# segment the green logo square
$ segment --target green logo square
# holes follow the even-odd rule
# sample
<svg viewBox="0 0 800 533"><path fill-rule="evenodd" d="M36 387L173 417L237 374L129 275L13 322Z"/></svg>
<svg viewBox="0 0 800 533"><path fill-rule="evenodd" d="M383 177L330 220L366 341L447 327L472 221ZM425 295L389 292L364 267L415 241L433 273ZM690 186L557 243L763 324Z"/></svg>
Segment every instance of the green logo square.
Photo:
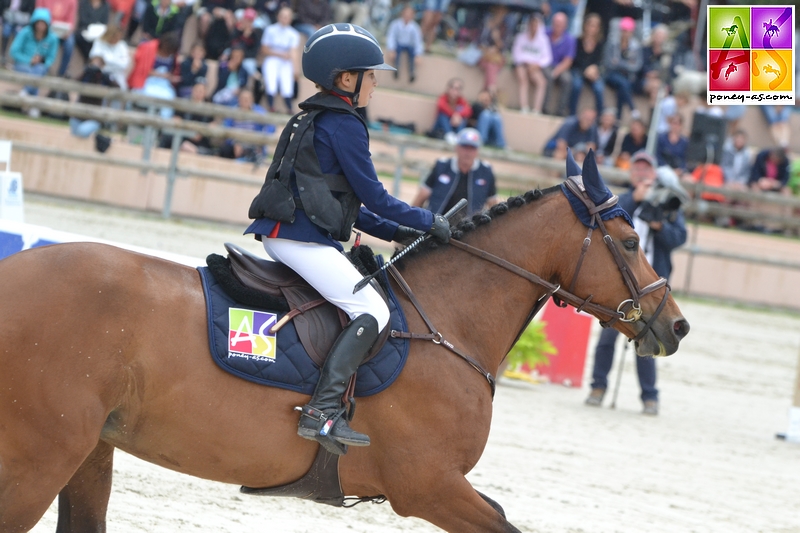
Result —
<svg viewBox="0 0 800 533"><path fill-rule="evenodd" d="M734 7L708 6L708 49L750 49L750 7Z"/></svg>

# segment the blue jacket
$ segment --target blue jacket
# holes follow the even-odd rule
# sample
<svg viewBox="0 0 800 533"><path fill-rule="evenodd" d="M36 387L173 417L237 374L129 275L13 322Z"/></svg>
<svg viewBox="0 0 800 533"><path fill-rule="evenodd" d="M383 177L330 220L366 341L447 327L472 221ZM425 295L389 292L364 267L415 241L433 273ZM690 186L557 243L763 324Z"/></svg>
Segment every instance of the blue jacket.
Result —
<svg viewBox="0 0 800 533"><path fill-rule="evenodd" d="M428 202L428 209L435 213L442 214L449 203L458 186L460 177L456 158L439 159L424 183L432 192ZM487 200L496 195L496 188L495 179L491 166L477 158L468 174L467 192L468 208L468 216L481 211Z"/></svg>
<svg viewBox="0 0 800 533"><path fill-rule="evenodd" d="M687 234L683 212L680 209L674 213L674 217L665 217L661 231L650 231L653 241L653 262L652 267L659 276L669 279L672 270L671 251L685 243ZM623 209L633 218L634 213L640 204L633 200L632 191L620 195L618 205Z"/></svg>
<svg viewBox="0 0 800 533"><path fill-rule="evenodd" d="M51 17L48 8L36 8L33 13L29 25L20 30L14 39L10 49L10 55L15 63L26 65L30 65L32 60L35 55L39 55L42 59L42 63L48 68L52 65L56 58L59 47L59 39L54 33L50 31ZM34 24L39 21L43 21L47 23L47 32L42 40L36 40L34 30Z"/></svg>
<svg viewBox="0 0 800 533"><path fill-rule="evenodd" d="M414 208L391 196L379 180L370 156L368 134L362 122L356 116L330 111L325 111L318 115L314 123L314 146L323 174L344 175L358 198L363 204L354 226L357 229L384 240L391 241L399 223L425 232L431 229L434 215L425 209ZM297 209L293 223L281 222L277 237L302 242L311 242L329 245L341 250L343 246L329 234L311 222L304 210ZM267 218L258 218L246 229L245 234L270 235L278 222Z"/></svg>

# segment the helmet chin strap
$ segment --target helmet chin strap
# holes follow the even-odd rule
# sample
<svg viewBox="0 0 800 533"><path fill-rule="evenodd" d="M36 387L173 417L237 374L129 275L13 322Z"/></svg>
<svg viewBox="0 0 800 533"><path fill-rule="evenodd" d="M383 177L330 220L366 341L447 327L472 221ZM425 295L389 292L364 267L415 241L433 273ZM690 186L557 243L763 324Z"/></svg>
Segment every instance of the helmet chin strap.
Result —
<svg viewBox="0 0 800 533"><path fill-rule="evenodd" d="M352 104L355 109L358 105L359 96L363 81L364 71L358 71L357 81L356 83L355 90L352 92L344 91L340 89L333 87L332 92L342 95L351 99Z"/></svg>

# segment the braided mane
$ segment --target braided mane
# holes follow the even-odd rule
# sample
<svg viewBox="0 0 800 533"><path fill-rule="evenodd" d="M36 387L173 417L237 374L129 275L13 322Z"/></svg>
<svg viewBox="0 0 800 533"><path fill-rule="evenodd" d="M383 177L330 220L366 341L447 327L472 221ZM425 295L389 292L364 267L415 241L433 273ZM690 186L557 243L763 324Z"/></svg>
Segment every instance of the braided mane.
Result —
<svg viewBox="0 0 800 533"><path fill-rule="evenodd" d="M544 196L560 191L560 184L543 190L537 189L529 191L519 196L510 197L504 202L499 203L486 210L460 221L453 229L451 239L462 240L464 236L473 231L478 227L489 223L499 216L536 200ZM405 257L418 257L442 246L434 239L428 239L409 252ZM396 250L394 255L400 252L402 248ZM397 263L399 267L402 260Z"/></svg>

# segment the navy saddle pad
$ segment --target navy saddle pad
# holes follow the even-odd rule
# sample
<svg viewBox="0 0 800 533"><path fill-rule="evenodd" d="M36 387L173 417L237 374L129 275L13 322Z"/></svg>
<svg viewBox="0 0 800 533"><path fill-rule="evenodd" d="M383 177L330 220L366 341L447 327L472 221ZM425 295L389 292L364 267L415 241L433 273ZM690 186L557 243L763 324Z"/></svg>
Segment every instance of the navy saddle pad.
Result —
<svg viewBox="0 0 800 533"><path fill-rule="evenodd" d="M210 350L215 363L224 370L239 377L259 384L273 386L311 395L317 385L320 370L304 349L291 320L273 335L268 331L273 324L282 318L285 313L239 305L225 293L207 267L198 267L203 285L207 310ZM359 367L356 381L355 396L367 396L375 394L387 388L399 375L405 363L409 348L409 340L389 337L382 349L371 359ZM407 331L405 317L390 287L387 292L391 316L389 327L394 330Z"/></svg>

